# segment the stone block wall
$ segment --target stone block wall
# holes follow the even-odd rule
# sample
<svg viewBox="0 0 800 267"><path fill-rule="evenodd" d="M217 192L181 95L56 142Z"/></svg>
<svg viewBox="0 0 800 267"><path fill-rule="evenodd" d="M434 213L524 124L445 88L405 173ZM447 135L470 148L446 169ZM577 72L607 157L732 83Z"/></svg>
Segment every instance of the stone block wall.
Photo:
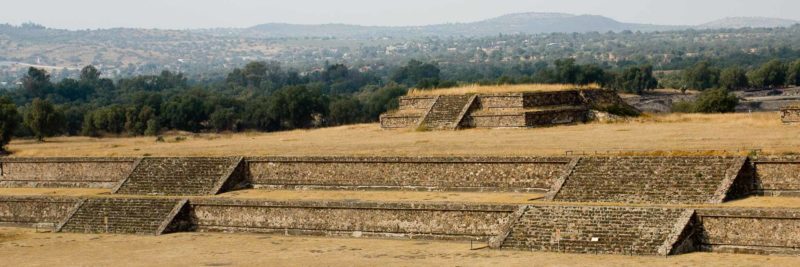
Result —
<svg viewBox="0 0 800 267"><path fill-rule="evenodd" d="M380 121L381 127L385 129L408 128L412 128L417 126L422 118L422 113L398 113L389 115L387 114L382 115Z"/></svg>
<svg viewBox="0 0 800 267"><path fill-rule="evenodd" d="M499 226L505 223L509 215L518 207L511 205L409 203L354 202L342 201L274 201L219 199L191 200L193 222L198 231L246 232L336 236L406 238L464 240L476 240L485 241L498 234Z"/></svg>
<svg viewBox="0 0 800 267"><path fill-rule="evenodd" d="M525 112L525 127L548 126L561 124L580 123L587 121L588 110L581 108L568 108L564 109L558 109L542 111L530 112Z"/></svg>
<svg viewBox="0 0 800 267"><path fill-rule="evenodd" d="M784 156L780 157L761 157L753 161L756 176L755 180L758 193L765 195L779 195L800 196L800 156Z"/></svg>
<svg viewBox="0 0 800 267"><path fill-rule="evenodd" d="M5 158L0 161L0 187L71 187L94 188L112 188L130 172L136 159L130 158Z"/></svg>
<svg viewBox="0 0 800 267"><path fill-rule="evenodd" d="M42 197L18 197L0 197L0 224L17 225L29 226L40 223L49 223L56 224L64 220L73 207L78 203L78 199L74 198Z"/></svg>
<svg viewBox="0 0 800 267"><path fill-rule="evenodd" d="M701 227L698 231L698 238L703 250L709 251L724 252L770 254L789 254L800 255L800 209L764 209L743 208L739 209L705 209L697 210L697 215L700 221Z"/></svg>
<svg viewBox="0 0 800 267"><path fill-rule="evenodd" d="M417 110L424 111L428 109L432 106L435 101L436 96L404 96L399 98L399 110Z"/></svg>
<svg viewBox="0 0 800 267"><path fill-rule="evenodd" d="M380 119L381 127L385 129L404 128L414 128L423 120L426 113L436 101L437 97L435 96L404 96L399 98L399 106L398 110L380 115Z"/></svg>
<svg viewBox="0 0 800 267"><path fill-rule="evenodd" d="M783 123L788 124L800 124L800 105L796 106L789 106L781 108L781 119Z"/></svg>
<svg viewBox="0 0 800 267"><path fill-rule="evenodd" d="M387 189L449 191L511 191L544 192L548 190L553 180L560 176L569 162L569 158L519 157L498 158L438 157L421 158L352 157L270 157L266 158L246 158L249 180L254 187L279 188L362 189Z"/></svg>

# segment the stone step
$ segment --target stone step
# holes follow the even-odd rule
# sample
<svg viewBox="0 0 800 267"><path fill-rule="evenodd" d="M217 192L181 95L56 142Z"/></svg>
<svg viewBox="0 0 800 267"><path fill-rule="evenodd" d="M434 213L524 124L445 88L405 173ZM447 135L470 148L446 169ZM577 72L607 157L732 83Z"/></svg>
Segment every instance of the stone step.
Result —
<svg viewBox="0 0 800 267"><path fill-rule="evenodd" d="M159 228L170 220L170 215L182 201L171 199L146 199L124 198L99 198L85 200L63 226L59 229L64 232L91 233L112 233L135 234L159 234Z"/></svg>
<svg viewBox="0 0 800 267"><path fill-rule="evenodd" d="M465 95L455 95L451 96L440 96L431 108L427 115L423 119L421 125L431 129L453 129L457 127L459 116L461 112L470 102L471 96Z"/></svg>
<svg viewBox="0 0 800 267"><path fill-rule="evenodd" d="M729 168L736 162L737 158L725 157L586 157L580 159L555 196L553 200L576 202L615 202L638 203L674 203L688 204L707 203L715 197L716 190L721 186Z"/></svg>
<svg viewBox="0 0 800 267"><path fill-rule="evenodd" d="M664 245L676 224L685 210L678 209L621 207L563 206L529 206L517 222L513 224L508 236L502 244L502 248L551 252L590 253L631 254L644 255L656 255L660 253L659 248Z"/></svg>
<svg viewBox="0 0 800 267"><path fill-rule="evenodd" d="M239 162L239 158L199 158L144 158L133 170L126 181L114 193L119 194L146 195L202 195L213 194L214 187L228 178L229 173Z"/></svg>

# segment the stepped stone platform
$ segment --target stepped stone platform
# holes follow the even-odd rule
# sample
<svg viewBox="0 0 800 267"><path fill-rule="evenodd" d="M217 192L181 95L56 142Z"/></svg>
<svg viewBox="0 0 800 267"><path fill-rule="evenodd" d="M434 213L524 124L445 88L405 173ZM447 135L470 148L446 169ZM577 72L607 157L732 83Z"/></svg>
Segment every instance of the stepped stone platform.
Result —
<svg viewBox="0 0 800 267"><path fill-rule="evenodd" d="M549 200L572 202L615 202L630 203L675 204L719 203L728 198L732 198L748 194L753 188L753 170L747 162L747 158L731 157L583 157L574 159L571 169L560 179L556 181L548 196Z"/></svg>
<svg viewBox="0 0 800 267"><path fill-rule="evenodd" d="M113 192L117 194L140 195L172 195L176 196L187 195L199 195L216 194L229 188L237 186L243 178L241 165L242 157L188 157L186 158L142 158L127 177Z"/></svg>
<svg viewBox="0 0 800 267"><path fill-rule="evenodd" d="M162 199L150 198L89 198L79 202L77 207L58 230L63 232L94 233L137 234L148 234L157 235L167 232L170 225L177 214L186 206L187 200Z"/></svg>
<svg viewBox="0 0 800 267"><path fill-rule="evenodd" d="M512 221L510 229L499 247L513 249L552 252L625 254L641 255L665 255L678 253L684 240L679 240L694 212L689 209L621 207L573 206L525 206L516 221Z"/></svg>
<svg viewBox="0 0 800 267"><path fill-rule="evenodd" d="M613 91L596 89L588 90L574 90L543 92L501 93L466 95L410 96L401 97L398 110L386 113L381 116L381 128L408 128L417 127L423 129L446 129L451 130L462 128L533 127L584 122L591 118L594 111L607 112L621 112L632 114L639 113L636 109L628 105Z"/></svg>
<svg viewBox="0 0 800 267"><path fill-rule="evenodd" d="M783 196L800 190L800 158L793 156L766 157L572 157L554 158L532 157L399 157L275 157L86 159L0 159L1 168L11 171L8 177L30 177L31 183L13 185L39 188L0 188L0 225L22 225L67 232L90 233L159 234L177 231L205 231L415 239L436 239L487 242L491 248L558 252L651 255L670 255L693 251L714 251L740 253L799 254L800 201L778 197L754 197L722 203L749 195ZM58 183L60 169L81 188L41 188L35 178L42 174L42 181L56 186L73 187ZM119 180L116 188L97 187L88 179L80 178L85 171L93 171L90 176L105 181ZM219 193L241 188L245 184L256 189ZM130 169L124 175L117 168Z"/></svg>

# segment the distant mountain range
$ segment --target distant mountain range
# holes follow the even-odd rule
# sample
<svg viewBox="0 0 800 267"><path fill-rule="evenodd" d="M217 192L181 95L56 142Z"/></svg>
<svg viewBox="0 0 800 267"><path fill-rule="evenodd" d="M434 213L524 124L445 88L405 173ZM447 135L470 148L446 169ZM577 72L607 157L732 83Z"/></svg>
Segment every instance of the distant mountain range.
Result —
<svg viewBox="0 0 800 267"><path fill-rule="evenodd" d="M705 29L732 28L745 28L749 27L754 28L764 28L787 27L800 23L800 21L786 19L762 17L730 17L717 20L696 26L696 28Z"/></svg>
<svg viewBox="0 0 800 267"><path fill-rule="evenodd" d="M482 36L504 34L525 33L529 34L562 32L573 33L618 31L657 31L691 29L707 29L752 27L756 28L787 27L798 23L798 21L784 19L755 17L744 17L726 18L699 25L662 25L627 23L618 21L607 17L595 15L576 15L560 13L533 13L512 14L470 23L457 23L420 26L399 26L395 27L377 26L365 26L342 24L327 24L311 25L272 23L258 25L242 30L249 34L271 37L335 36L340 37L410 36Z"/></svg>

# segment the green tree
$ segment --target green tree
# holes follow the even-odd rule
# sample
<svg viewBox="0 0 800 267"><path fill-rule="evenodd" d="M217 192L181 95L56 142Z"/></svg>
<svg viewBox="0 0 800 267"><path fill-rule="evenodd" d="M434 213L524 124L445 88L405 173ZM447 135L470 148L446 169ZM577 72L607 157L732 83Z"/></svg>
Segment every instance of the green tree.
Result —
<svg viewBox="0 0 800 267"><path fill-rule="evenodd" d="M39 141L44 141L44 137L50 137L61 133L65 127L66 120L64 114L53 106L49 101L36 98L32 102L24 117L24 123Z"/></svg>
<svg viewBox="0 0 800 267"><path fill-rule="evenodd" d="M0 152L6 152L5 147L10 141L14 132L17 128L20 120L16 105L12 102L10 98L4 96L0 98Z"/></svg>
<svg viewBox="0 0 800 267"><path fill-rule="evenodd" d="M690 89L703 90L710 88L717 87L718 81L721 72L717 69L712 67L709 61L701 61L696 64L690 68L684 70L684 80L686 84L686 87Z"/></svg>
<svg viewBox="0 0 800 267"><path fill-rule="evenodd" d="M160 126L157 119L153 118L147 121L147 127L144 133L145 135L152 136L158 135L160 131Z"/></svg>
<svg viewBox="0 0 800 267"><path fill-rule="evenodd" d="M99 79L101 72L94 67L95 66L89 65L81 69L80 76L80 81L84 82L93 83L97 82Z"/></svg>
<svg viewBox="0 0 800 267"><path fill-rule="evenodd" d="M430 63L426 63L416 60L410 60L407 64L396 71L392 76L392 80L398 83L405 84L411 86L416 86L419 88L432 88L437 86L440 80L440 69L436 64Z"/></svg>
<svg viewBox="0 0 800 267"><path fill-rule="evenodd" d="M720 74L719 83L720 87L730 90L738 90L743 89L748 87L749 85L748 77L746 76L746 72L742 69L738 67L730 67L723 70Z"/></svg>
<svg viewBox="0 0 800 267"><path fill-rule="evenodd" d="M598 66L593 64L581 66L580 70L577 74L574 81L572 83L580 85L586 85L594 83L601 84L606 84L606 73L603 69Z"/></svg>
<svg viewBox="0 0 800 267"><path fill-rule="evenodd" d="M800 86L800 59L793 62L789 65L788 72L788 80L787 84L790 85Z"/></svg>
<svg viewBox="0 0 800 267"><path fill-rule="evenodd" d="M641 94L646 90L654 89L658 87L658 82L653 75L652 66L648 65L642 65L644 66L633 67L629 67L615 77L615 81L612 85L612 89Z"/></svg>
<svg viewBox="0 0 800 267"><path fill-rule="evenodd" d="M209 123L212 128L217 132L228 131L236 131L238 127L236 127L238 119L236 114L233 108L226 108L218 107L215 111L210 114L209 119Z"/></svg>
<svg viewBox="0 0 800 267"><path fill-rule="evenodd" d="M736 96L725 89L719 88L715 89L707 90L700 94L694 104L694 111L704 113L721 113L734 112L739 100Z"/></svg>
<svg viewBox="0 0 800 267"><path fill-rule="evenodd" d="M269 99L269 114L273 120L277 121L282 129L291 129L307 127L311 126L315 114L320 114L324 115L326 113L327 101L325 96L317 90L308 89L304 86L290 86L276 91Z"/></svg>
<svg viewBox="0 0 800 267"><path fill-rule="evenodd" d="M26 75L22 79L22 85L24 89L29 96L33 98L44 98L54 88L50 80L50 75L44 70L30 67Z"/></svg>
<svg viewBox="0 0 800 267"><path fill-rule="evenodd" d="M576 83L577 77L580 72L581 72L580 67L575 64L575 59L569 58L567 59L559 59L554 61L555 68L555 72L556 78L558 83L572 84Z"/></svg>
<svg viewBox="0 0 800 267"><path fill-rule="evenodd" d="M329 105L329 111L327 124L332 125L340 125L349 124L353 123L360 122L363 113L362 106L359 100L354 98L344 97L346 98L339 98L332 101Z"/></svg>
<svg viewBox="0 0 800 267"><path fill-rule="evenodd" d="M762 87L778 87L782 86L786 83L787 69L785 65L781 61L776 59L768 62L763 65L758 69L752 72L750 79L753 84L754 85Z"/></svg>

